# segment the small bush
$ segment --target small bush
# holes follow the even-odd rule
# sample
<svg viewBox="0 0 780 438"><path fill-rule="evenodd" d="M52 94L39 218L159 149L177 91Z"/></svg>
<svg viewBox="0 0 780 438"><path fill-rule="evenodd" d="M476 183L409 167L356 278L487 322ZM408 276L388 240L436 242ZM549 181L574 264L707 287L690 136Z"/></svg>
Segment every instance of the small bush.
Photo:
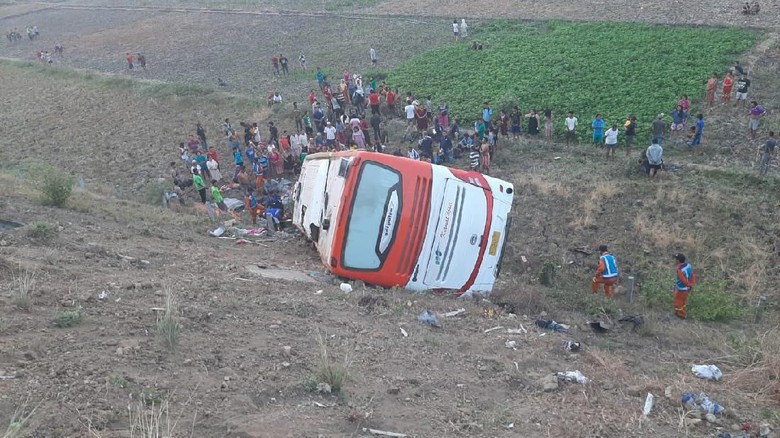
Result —
<svg viewBox="0 0 780 438"><path fill-rule="evenodd" d="M72 193L75 182L74 178L70 175L54 170L42 174L39 183L39 188L41 192L41 202L45 205L49 205L57 207L63 207L66 203Z"/></svg>
<svg viewBox="0 0 780 438"><path fill-rule="evenodd" d="M555 277L555 269L556 269L555 265L549 262L546 262L540 271L539 276L539 282L543 285L549 287L553 285Z"/></svg>
<svg viewBox="0 0 780 438"><path fill-rule="evenodd" d="M161 316L158 316L157 329L158 327L158 334L165 345L170 349L175 349L178 343L178 340L181 329L179 308L173 292L170 288L167 288L164 312Z"/></svg>
<svg viewBox="0 0 780 438"><path fill-rule="evenodd" d="M35 280L36 272L27 270L22 273L13 275L14 288L12 294L12 304L17 307L23 310L29 310L32 305L32 300L31 296L35 285Z"/></svg>
<svg viewBox="0 0 780 438"><path fill-rule="evenodd" d="M691 318L702 321L725 322L733 320L742 316L744 312L739 298L731 289L731 284L725 280L700 281L691 293L687 302L688 313ZM648 307L669 311L673 310L673 303L674 271L667 276L656 272L641 282L641 291Z"/></svg>
<svg viewBox="0 0 780 438"><path fill-rule="evenodd" d="M54 323L56 327L61 328L65 328L72 327L79 324L82 319L82 313L78 310L73 311L63 311L58 313L55 319Z"/></svg>
<svg viewBox="0 0 780 438"><path fill-rule="evenodd" d="M26 235L32 239L41 240L48 240L55 237L58 233L58 228L54 225L46 222L42 222L38 221L31 224L26 227Z"/></svg>

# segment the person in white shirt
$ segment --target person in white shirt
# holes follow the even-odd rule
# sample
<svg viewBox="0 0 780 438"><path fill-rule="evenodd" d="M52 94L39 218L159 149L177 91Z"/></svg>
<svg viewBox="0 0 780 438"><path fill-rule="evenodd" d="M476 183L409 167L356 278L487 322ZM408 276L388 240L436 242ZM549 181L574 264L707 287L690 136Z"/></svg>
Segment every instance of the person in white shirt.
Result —
<svg viewBox="0 0 780 438"><path fill-rule="evenodd" d="M329 150L333 150L335 148L336 138L336 129L329 120L324 130L326 137L326 144Z"/></svg>
<svg viewBox="0 0 780 438"><path fill-rule="evenodd" d="M460 32L462 37L464 38L468 37L468 26L466 22L465 18L461 20L460 27Z"/></svg>
<svg viewBox="0 0 780 438"><path fill-rule="evenodd" d="M409 147L408 156L408 158L415 160L419 160L420 158L420 156L416 149L412 147Z"/></svg>
<svg viewBox="0 0 780 438"><path fill-rule="evenodd" d="M274 93L273 98L273 103L282 103L282 97L281 95L278 91Z"/></svg>
<svg viewBox="0 0 780 438"><path fill-rule="evenodd" d="M452 27L455 41L457 42L459 38L460 33L459 29L459 25L457 21L458 20L453 20Z"/></svg>
<svg viewBox="0 0 780 438"><path fill-rule="evenodd" d="M565 136L567 146L569 143L572 139L575 143L577 142L576 135L576 128L578 120L574 115L574 114L571 110L565 120L566 130L566 136Z"/></svg>
<svg viewBox="0 0 780 438"><path fill-rule="evenodd" d="M369 52L371 61L373 66L376 66L378 62L377 54L375 49L372 47L371 47Z"/></svg>
<svg viewBox="0 0 780 438"><path fill-rule="evenodd" d="M409 103L411 104L406 105L404 109L406 116L407 121L409 125L411 125L415 123L415 106L413 103Z"/></svg>
<svg viewBox="0 0 780 438"><path fill-rule="evenodd" d="M618 144L618 133L617 124L613 123L610 129L605 132L605 137L606 153L607 157L613 156Z"/></svg>

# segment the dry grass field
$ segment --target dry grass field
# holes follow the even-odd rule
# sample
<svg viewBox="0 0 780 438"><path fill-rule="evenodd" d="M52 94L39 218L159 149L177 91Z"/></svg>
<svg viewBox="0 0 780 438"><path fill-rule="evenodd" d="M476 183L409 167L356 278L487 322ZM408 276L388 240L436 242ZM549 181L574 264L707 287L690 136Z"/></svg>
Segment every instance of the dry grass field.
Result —
<svg viewBox="0 0 780 438"><path fill-rule="evenodd" d="M655 182L640 173L635 157L606 161L600 149L524 140L503 142L493 173L516 184L514 223L500 280L491 299L477 302L355 285L355 292L344 294L325 272L311 246L293 233L252 239L246 244L207 236L215 226L206 213L190 206L159 207L159 190L168 184L167 164L178 159L176 147L201 120L222 154L228 152L217 136L220 120L277 122L291 130L290 100L303 100L314 79L297 72L284 81L272 78L264 61L280 47L290 53L305 49L311 66L366 71L368 54L354 41L377 44L386 69L429 47L448 42L450 35L427 24L373 14L403 12L404 2L363 2L360 10L374 19L342 18L347 2L316 18L296 15L258 18L216 14L70 9L56 7L101 3L82 0L57 3L43 11L28 13L33 6L10 2L0 8L0 28L37 23L43 31L41 43L65 42L66 57L52 66L0 61L0 219L24 225L0 236L0 432L5 437L128 437L135 436L216 437L371 437L368 428L403 433L411 437L712 437L748 422L755 437L764 422L780 431L780 369L777 312L780 252L780 183L775 166L769 178L758 178L755 163L757 142L747 141L742 113L722 105L710 111L704 154L694 157L673 141L666 148L668 170ZM748 55L757 97L770 112L764 127L778 127L778 46L770 41ZM625 272L639 281L635 298L629 304L624 281L611 302L588 291L596 259L593 247L607 241ZM702 285L688 321L677 321L667 304L674 266L671 255L679 250L691 257ZM75 191L62 209L42 204L38 187L42 169L58 169L76 177ZM716 423L697 422L678 402L684 392L705 392L728 409ZM249 265L309 272L312 282L267 279L252 274ZM416 321L423 308L442 313L462 307L467 312L444 320L440 330ZM151 60L147 72L126 73L123 53L142 49ZM561 382L556 389L543 386L553 372L580 370L592 384ZM692 364L716 363L724 373L723 382L708 382L692 376ZM0 57L28 59L36 45L1 41ZM540 317L572 325L568 334L544 331L533 324ZM269 110L262 99L269 88L280 88L289 102ZM181 4L151 0L102 4L151 8ZM643 313L646 325L635 331L618 318ZM586 322L596 319L614 324L612 331L597 335ZM641 415L646 393L657 396L651 415ZM739 24L718 21L728 15L706 10L707 24ZM400 122L391 122L391 147L399 146ZM583 343L580 354L563 351L568 339ZM460 2L438 16L471 11ZM266 9L296 9L278 0ZM231 88L214 87L215 77L223 77ZM485 5L475 17L499 14ZM425 38L402 40L412 30ZM356 38L341 37L347 28Z"/></svg>

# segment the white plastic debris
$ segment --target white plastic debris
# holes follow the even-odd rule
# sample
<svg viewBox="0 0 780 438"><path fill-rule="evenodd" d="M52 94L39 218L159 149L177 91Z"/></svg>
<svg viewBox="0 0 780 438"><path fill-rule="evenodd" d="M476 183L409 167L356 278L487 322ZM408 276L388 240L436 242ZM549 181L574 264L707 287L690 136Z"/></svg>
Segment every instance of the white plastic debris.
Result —
<svg viewBox="0 0 780 438"><path fill-rule="evenodd" d="M719 381L722 377L722 372L717 366L709 364L711 365L694 365L691 369L695 376L703 379L710 380Z"/></svg>
<svg viewBox="0 0 780 438"><path fill-rule="evenodd" d="M507 340L505 343L505 347L508 348L515 350L517 349L517 342L513 340Z"/></svg>
<svg viewBox="0 0 780 438"><path fill-rule="evenodd" d="M340 290L345 293L349 293L353 290L351 285L347 283L341 283L340 286Z"/></svg>
<svg viewBox="0 0 780 438"><path fill-rule="evenodd" d="M573 371L559 372L556 374L559 380L581 383L582 384L586 384L590 383L590 379L589 379L578 370Z"/></svg>
<svg viewBox="0 0 780 438"><path fill-rule="evenodd" d="M214 237L218 237L222 236L225 232L225 227L223 226L221 226L216 229L212 231L209 232L210 235Z"/></svg>
<svg viewBox="0 0 780 438"><path fill-rule="evenodd" d="M453 311L447 312L442 314L442 316L447 317L451 317L456 316L467 311L466 310L465 308L460 308L458 309Z"/></svg>
<svg viewBox="0 0 780 438"><path fill-rule="evenodd" d="M109 294L108 291L104 290L103 291L102 290L98 296L98 297L100 300L104 300L108 298Z"/></svg>
<svg viewBox="0 0 780 438"><path fill-rule="evenodd" d="M650 393L648 393L645 402L643 410L643 415L647 417L650 413L653 407L654 400L654 396Z"/></svg>

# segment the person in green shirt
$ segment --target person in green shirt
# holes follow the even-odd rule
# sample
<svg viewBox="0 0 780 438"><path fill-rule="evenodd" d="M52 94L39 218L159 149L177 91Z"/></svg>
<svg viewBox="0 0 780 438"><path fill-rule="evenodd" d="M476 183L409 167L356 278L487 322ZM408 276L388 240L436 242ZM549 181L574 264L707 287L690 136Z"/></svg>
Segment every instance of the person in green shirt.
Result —
<svg viewBox="0 0 780 438"><path fill-rule="evenodd" d="M217 187L218 182L216 180L212 180L211 193L212 199L216 204L220 210L224 212L228 211L226 204L224 203L224 199L218 186Z"/></svg>
<svg viewBox="0 0 780 438"><path fill-rule="evenodd" d="M193 184L195 188L199 193L202 203L205 204L206 202L206 194L205 183L198 170L193 173Z"/></svg>
<svg viewBox="0 0 780 438"><path fill-rule="evenodd" d="M313 131L312 128L312 123L307 111L305 111L302 119L306 134L311 137Z"/></svg>

